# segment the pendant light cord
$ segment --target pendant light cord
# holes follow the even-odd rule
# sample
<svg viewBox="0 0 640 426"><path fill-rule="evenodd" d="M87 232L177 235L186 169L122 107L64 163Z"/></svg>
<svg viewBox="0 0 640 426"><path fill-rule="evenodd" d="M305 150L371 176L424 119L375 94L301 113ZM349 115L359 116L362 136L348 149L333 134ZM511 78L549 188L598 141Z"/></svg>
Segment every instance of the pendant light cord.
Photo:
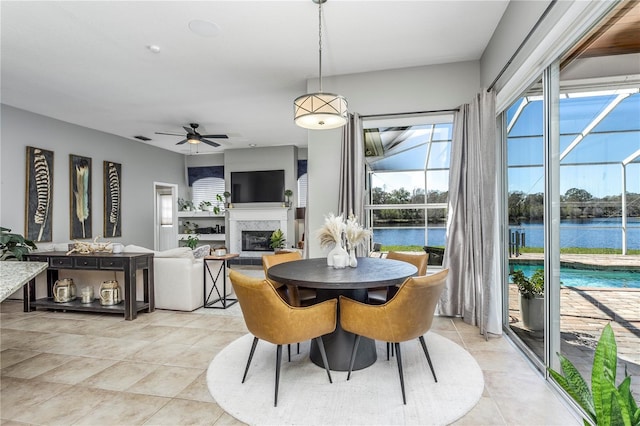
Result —
<svg viewBox="0 0 640 426"><path fill-rule="evenodd" d="M318 2L319 10L318 15L319 19L319 92L322 92L322 2Z"/></svg>

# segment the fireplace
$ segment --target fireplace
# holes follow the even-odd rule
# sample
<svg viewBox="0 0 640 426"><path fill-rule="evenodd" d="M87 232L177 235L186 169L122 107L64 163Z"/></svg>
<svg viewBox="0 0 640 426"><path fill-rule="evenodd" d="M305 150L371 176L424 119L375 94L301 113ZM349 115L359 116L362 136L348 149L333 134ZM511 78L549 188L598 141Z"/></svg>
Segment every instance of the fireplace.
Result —
<svg viewBox="0 0 640 426"><path fill-rule="evenodd" d="M261 231L243 230L241 233L242 247L242 251L274 251L270 246L270 238L273 232L272 230L268 231Z"/></svg>
<svg viewBox="0 0 640 426"><path fill-rule="evenodd" d="M228 241L230 253L239 253L241 257L251 257L260 258L266 252L274 252L269 246L270 237L274 230L280 229L286 234L288 230L288 216L291 211L279 205L268 207L237 207L227 209L228 219ZM251 237L247 240L243 234L248 233ZM247 249L247 243L253 248ZM258 239L261 239L260 244L256 244Z"/></svg>

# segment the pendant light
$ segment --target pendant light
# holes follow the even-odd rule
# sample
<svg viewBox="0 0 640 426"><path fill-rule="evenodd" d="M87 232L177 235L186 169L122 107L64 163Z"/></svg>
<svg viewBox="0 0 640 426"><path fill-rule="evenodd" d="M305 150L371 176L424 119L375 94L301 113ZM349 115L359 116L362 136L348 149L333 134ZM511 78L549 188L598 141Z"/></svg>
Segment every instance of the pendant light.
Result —
<svg viewBox="0 0 640 426"><path fill-rule="evenodd" d="M294 104L294 120L297 125L304 128L313 130L334 129L345 125L347 121L347 102L344 97L336 94L322 92L322 4L328 0L311 0L318 5L319 19L319 91L315 93L311 93L303 95L295 99Z"/></svg>

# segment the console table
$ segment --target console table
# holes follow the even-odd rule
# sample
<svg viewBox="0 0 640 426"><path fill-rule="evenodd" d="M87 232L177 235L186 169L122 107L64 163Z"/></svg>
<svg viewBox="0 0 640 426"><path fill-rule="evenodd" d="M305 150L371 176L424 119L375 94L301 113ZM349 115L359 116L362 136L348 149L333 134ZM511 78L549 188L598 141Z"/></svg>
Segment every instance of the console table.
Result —
<svg viewBox="0 0 640 426"><path fill-rule="evenodd" d="M29 312L39 307L58 310L98 312L107 313L123 313L125 320L132 320L136 318L139 311L153 312L155 308L154 296L153 253L126 253L114 254L108 253L74 254L68 255L64 252L40 252L27 255L28 261L46 262L48 266L47 271L47 298L36 298L35 279L23 286L24 311ZM99 299L87 304L81 303L79 299L64 303L54 303L52 289L54 284L58 279L58 273L61 269L81 270L124 271L123 301L116 305L105 306L101 305ZM136 278L138 269L142 271L144 286L144 301L136 301Z"/></svg>

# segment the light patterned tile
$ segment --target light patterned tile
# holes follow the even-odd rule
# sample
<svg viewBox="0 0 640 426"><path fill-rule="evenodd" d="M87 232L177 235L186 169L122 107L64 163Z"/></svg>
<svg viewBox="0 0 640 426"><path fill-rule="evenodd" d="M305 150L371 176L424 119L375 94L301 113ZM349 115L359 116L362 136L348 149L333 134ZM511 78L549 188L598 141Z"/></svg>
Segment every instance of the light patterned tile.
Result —
<svg viewBox="0 0 640 426"><path fill-rule="evenodd" d="M148 420L145 425L212 425L225 413L217 404L190 400L178 399L172 399Z"/></svg>

